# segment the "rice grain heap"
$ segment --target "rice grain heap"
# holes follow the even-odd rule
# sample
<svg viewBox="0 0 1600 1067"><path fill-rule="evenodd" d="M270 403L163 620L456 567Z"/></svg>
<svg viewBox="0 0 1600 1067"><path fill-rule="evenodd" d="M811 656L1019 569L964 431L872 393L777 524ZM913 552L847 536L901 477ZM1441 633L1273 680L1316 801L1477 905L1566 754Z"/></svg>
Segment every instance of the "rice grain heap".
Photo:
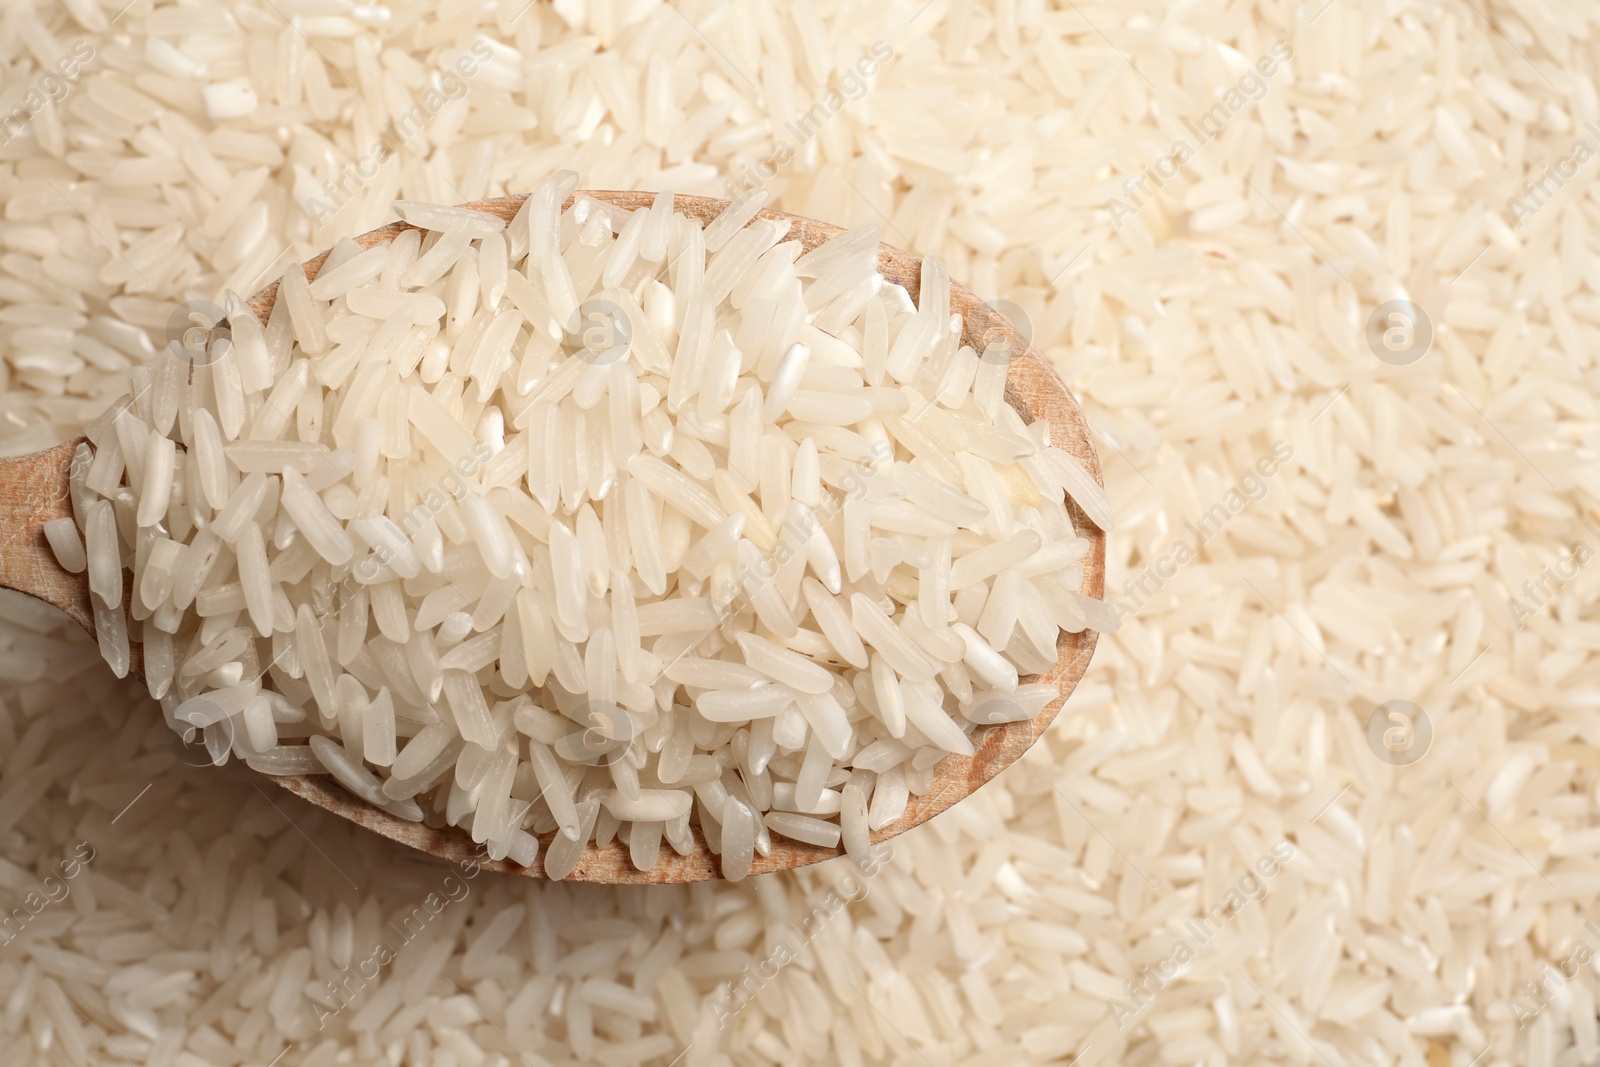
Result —
<svg viewBox="0 0 1600 1067"><path fill-rule="evenodd" d="M570 874L588 843L623 839L638 869L653 868L663 841L686 856L698 823L728 878L743 878L776 835L869 858L870 833L897 821L947 753L972 755L975 729L1034 717L1060 693L1021 679L1052 667L1060 633L1116 628L1104 603L1079 594L1084 552L1065 498L1107 530L1111 508L1092 476L1003 400L1009 351L965 347L943 265L925 259L917 299L877 272L878 228L860 227L805 253L785 221L755 217L765 197L737 199L707 226L674 211L670 192L634 212L573 193L577 175L559 171L528 196L514 219L409 201L395 204L409 228L372 248L341 240L309 282L298 263L285 273L266 324L231 296L229 325L192 359L175 346L90 427L73 465L72 505L85 542L53 532L63 564L87 568L102 652L121 676L131 665L125 599L143 645L146 681L176 731L202 734L214 763L236 756L266 774L329 773L360 798L403 819L466 827L492 858L537 863L540 834L556 832L542 862L552 878Z"/></svg>

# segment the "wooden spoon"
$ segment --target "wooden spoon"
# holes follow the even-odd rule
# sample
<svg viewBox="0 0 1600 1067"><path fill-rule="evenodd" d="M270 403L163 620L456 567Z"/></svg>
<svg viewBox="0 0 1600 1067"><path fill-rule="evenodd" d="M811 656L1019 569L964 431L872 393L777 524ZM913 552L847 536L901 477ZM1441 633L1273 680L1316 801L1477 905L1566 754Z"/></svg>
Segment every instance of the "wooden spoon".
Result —
<svg viewBox="0 0 1600 1067"><path fill-rule="evenodd" d="M0 463L0 584L59 607L92 635L94 631L86 575L73 575L59 566L41 530L47 520L71 516L67 487L69 465L77 440L44 451ZM899 835L964 799L1024 754L1044 732L1085 672L1098 635L1088 630L1060 635L1057 662L1047 673L1023 680L1053 683L1062 694L1031 720L978 729L973 757L950 755L937 764L933 788L923 796L911 796L903 817L871 836L875 843ZM1013 355L1009 368L1004 399L1028 422L1043 419L1049 423L1052 443L1074 455L1099 482L1101 468L1081 409L1059 378L1005 317L953 281L949 306L964 319L963 342L980 351L996 340L1008 342ZM407 822L373 807L348 792L330 776L267 776L275 783L326 810L391 839L442 859L520 875L543 877L542 856L554 833L541 837L541 861L532 868L487 859L464 830ZM702 881L721 877L719 861L694 827L695 849L686 857L664 847L652 871L634 869L625 842L615 840L603 848L591 844L569 879L599 883L650 884ZM1090 541L1079 593L1099 600L1104 594L1105 536L1068 497L1067 506L1079 535ZM803 844L774 835L770 856L755 855L752 875L800 867L843 854L843 849ZM921 259L896 247L879 245L879 272L915 296L919 288ZM804 217L764 209L757 217L791 222L788 239L798 239L807 251L843 233L843 228ZM727 200L679 195L674 210L706 224L725 208ZM580 191L576 195L634 210L650 206L655 194L629 191ZM526 197L509 196L463 205L510 221ZM411 226L397 222L355 238L365 248L389 241ZM276 282L249 300L252 309L264 323L276 302ZM306 278L313 280L327 253L305 263ZM138 644L131 646L135 674L143 667Z"/></svg>

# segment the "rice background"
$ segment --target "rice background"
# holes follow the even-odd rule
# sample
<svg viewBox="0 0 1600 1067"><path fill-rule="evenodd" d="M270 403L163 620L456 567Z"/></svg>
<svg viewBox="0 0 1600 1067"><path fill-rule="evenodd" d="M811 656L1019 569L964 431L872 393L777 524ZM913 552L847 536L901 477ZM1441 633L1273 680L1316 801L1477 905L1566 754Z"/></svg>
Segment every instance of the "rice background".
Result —
<svg viewBox="0 0 1600 1067"><path fill-rule="evenodd" d="M1122 619L1051 732L1018 764L962 805L893 842L871 873L836 864L737 885L617 889L515 880L441 867L360 834L235 768L199 769L134 687L113 681L90 642L51 611L8 597L0 648L0 1063L72 1064L897 1064L1588 1064L1600 1056L1594 962L1600 943L1600 627L1592 617L1600 551L1599 262L1593 251L1600 127L1593 37L1600 11L1593 2L979 3L444 2L357 6L338 0L191 3L9 2L0 14L0 449L18 454L70 438L120 390L120 371L152 355L229 287L244 293L337 238L388 222L394 197L450 203L525 190L559 166L579 170L583 186L717 194L759 183L779 208L846 225L880 224L885 241L944 258L953 276L1004 305L1084 402L1119 518L1107 580Z"/></svg>

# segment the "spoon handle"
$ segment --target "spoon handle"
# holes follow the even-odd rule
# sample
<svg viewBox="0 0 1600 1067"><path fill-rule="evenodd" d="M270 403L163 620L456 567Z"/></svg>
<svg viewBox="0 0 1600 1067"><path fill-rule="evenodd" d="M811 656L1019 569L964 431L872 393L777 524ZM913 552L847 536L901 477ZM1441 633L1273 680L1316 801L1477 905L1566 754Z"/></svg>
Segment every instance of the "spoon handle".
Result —
<svg viewBox="0 0 1600 1067"><path fill-rule="evenodd" d="M43 533L44 524L50 520L72 516L68 489L69 467L79 438L49 449L0 461L0 586L21 592L59 608L92 635L93 627L86 574L72 574L60 566Z"/></svg>

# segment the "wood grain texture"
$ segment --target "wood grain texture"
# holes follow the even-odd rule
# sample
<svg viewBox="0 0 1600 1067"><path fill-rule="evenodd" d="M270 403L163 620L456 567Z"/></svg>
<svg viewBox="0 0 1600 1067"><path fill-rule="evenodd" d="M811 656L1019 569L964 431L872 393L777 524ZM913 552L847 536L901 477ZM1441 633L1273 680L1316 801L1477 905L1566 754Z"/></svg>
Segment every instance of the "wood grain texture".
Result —
<svg viewBox="0 0 1600 1067"><path fill-rule="evenodd" d="M0 521L18 529L0 547L0 583L57 604L92 632L84 576L70 575L57 565L39 529L44 520L66 513L64 485L71 444L13 461L0 480ZM1056 684L1062 695L1031 720L978 729L973 757L949 755L937 765L934 786L926 795L911 797L903 818L871 835L875 842L893 838L963 800L1020 757L1040 738L1086 671L1098 634L1087 631L1059 637L1057 664L1046 674L1023 679ZM1015 353L1007 377L1005 399L1028 422L1043 419L1049 424L1052 444L1072 453L1102 485L1101 467L1080 407L1056 374L1004 317L958 283L951 282L951 310L964 320L963 342L982 352L989 343L1003 338ZM272 777L272 781L318 806L388 838L441 859L519 875L544 877L541 865L527 870L513 863L490 861L461 829L409 823L365 804L327 776ZM631 867L625 841L588 849L569 880L621 884L656 884L720 879L719 858L710 853L697 826L694 850L685 857L664 846L655 868L644 873ZM825 848L774 837L770 856L755 855L752 875L795 868L844 854L842 847ZM1104 594L1105 537L1068 498L1068 508L1079 535L1090 541L1079 592L1099 600ZM907 251L880 244L879 265L882 275L917 295L922 261ZM841 227L781 212L762 210L757 217L791 222L790 234L808 251L844 232ZM679 195L675 210L706 224L726 206L726 200ZM656 194L626 191L581 191L576 194L632 210L649 206ZM462 205L510 220L526 197L512 196ZM364 248L386 242L412 226L398 222L355 238ZM275 304L276 282L251 298L250 307L264 323ZM319 270L326 253L305 263L308 280ZM541 837L541 856L555 834Z"/></svg>
<svg viewBox="0 0 1600 1067"><path fill-rule="evenodd" d="M59 565L42 531L46 521L72 516L67 486L72 455L82 437L50 449L0 462L0 586L27 594L59 608L92 635L93 621L86 574L72 574Z"/></svg>

